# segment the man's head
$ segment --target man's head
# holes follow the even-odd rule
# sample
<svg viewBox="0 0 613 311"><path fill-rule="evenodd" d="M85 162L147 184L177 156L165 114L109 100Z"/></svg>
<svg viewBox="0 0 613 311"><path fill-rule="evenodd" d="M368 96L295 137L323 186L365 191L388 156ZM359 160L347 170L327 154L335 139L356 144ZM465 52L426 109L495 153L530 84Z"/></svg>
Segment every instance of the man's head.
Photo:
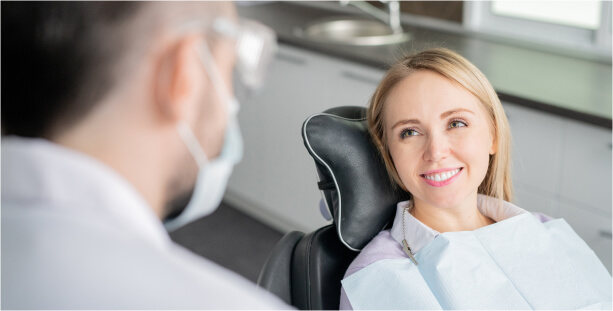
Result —
<svg viewBox="0 0 613 311"><path fill-rule="evenodd" d="M58 2L26 3L4 2L2 6L2 40L4 44L2 73L5 104L2 119L4 133L32 137L52 137L68 129L80 120L112 92L129 82L131 73L143 65L163 33L172 31L191 19L209 20L219 15L234 15L231 5L216 2L203 4L170 4L135 2Z"/></svg>
<svg viewBox="0 0 613 311"><path fill-rule="evenodd" d="M211 160L219 154L224 141L227 117L227 106L211 80L210 69L203 66L200 50L205 48L227 91L231 94L232 71L235 61L234 44L231 39L211 29L212 22L220 16L234 22L236 18L233 4L223 2L136 2L72 2L10 3L2 2L3 77L4 103L2 114L3 134L45 138L93 156L116 170L133 184L160 217L166 216L168 202L190 191L196 180L197 165L177 133L176 124L185 122L194 134L207 157ZM185 26L200 25L200 30Z"/></svg>

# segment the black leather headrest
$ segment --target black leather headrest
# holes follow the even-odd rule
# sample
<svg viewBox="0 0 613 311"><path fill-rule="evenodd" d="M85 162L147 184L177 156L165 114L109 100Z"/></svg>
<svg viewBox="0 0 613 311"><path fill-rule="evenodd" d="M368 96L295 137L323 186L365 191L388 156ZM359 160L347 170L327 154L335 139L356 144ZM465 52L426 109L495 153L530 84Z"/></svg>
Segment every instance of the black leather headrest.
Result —
<svg viewBox="0 0 613 311"><path fill-rule="evenodd" d="M318 184L328 208L333 216L338 235L345 246L358 252L393 219L397 202L408 199L408 194L400 189L394 189L388 176L383 161L371 140L367 130L366 107L350 107L334 108L308 118L304 123L302 129L303 140L308 151L315 161L319 180Z"/></svg>

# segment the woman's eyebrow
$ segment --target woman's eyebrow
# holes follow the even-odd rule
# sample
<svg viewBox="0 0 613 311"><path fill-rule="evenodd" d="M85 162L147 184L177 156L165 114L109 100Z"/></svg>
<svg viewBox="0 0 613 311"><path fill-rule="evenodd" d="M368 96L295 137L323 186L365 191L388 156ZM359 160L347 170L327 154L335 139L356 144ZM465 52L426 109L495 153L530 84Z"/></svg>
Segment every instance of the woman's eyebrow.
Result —
<svg viewBox="0 0 613 311"><path fill-rule="evenodd" d="M457 109L449 110L449 111L442 113L440 118L443 119L449 116L459 112L466 112L470 113L474 115L474 114L475 113L470 110L463 108L459 108Z"/></svg>
<svg viewBox="0 0 613 311"><path fill-rule="evenodd" d="M420 124L420 121L417 119L404 119L406 120L401 120L395 123L392 127L392 129L393 129L401 125L408 124Z"/></svg>
<svg viewBox="0 0 613 311"><path fill-rule="evenodd" d="M457 109L453 109L446 112L442 113L440 118L443 119L449 116L459 112L467 112L473 114L474 114L474 112L470 110L463 108L459 108ZM401 125L410 124L420 124L420 121L417 119L406 119L398 121L392 126L392 130L393 129Z"/></svg>

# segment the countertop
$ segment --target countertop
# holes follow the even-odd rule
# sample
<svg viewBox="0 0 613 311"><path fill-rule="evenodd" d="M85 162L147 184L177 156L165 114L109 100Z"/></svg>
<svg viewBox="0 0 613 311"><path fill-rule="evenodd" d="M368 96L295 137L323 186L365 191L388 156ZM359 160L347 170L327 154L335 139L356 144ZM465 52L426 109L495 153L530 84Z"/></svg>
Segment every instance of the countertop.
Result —
<svg viewBox="0 0 613 311"><path fill-rule="evenodd" d="M322 44L296 37L293 33L293 29L321 18L341 15L336 11L286 2L274 2L270 3L237 7L240 16L261 21L276 31L280 42L386 70L399 56L431 47L446 47L458 52L478 67L488 78L498 93L501 100L608 128L612 128L612 64L567 56L554 54L498 42L463 34L447 32L403 24L404 29L410 32L414 38L405 44L369 47L358 47L333 44Z"/></svg>

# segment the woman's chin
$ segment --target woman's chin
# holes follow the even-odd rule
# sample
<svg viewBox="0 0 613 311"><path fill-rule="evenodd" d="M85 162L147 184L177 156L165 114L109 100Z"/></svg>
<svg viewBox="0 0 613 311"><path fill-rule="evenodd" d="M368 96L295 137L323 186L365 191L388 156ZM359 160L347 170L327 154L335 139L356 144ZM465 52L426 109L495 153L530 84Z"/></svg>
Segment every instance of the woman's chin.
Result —
<svg viewBox="0 0 613 311"><path fill-rule="evenodd" d="M421 198L414 196L414 199L417 204L424 203L428 205L436 208L447 209L451 209L460 206L465 200L465 198L462 198L458 195L451 195L448 194L444 195L431 195L425 196Z"/></svg>

